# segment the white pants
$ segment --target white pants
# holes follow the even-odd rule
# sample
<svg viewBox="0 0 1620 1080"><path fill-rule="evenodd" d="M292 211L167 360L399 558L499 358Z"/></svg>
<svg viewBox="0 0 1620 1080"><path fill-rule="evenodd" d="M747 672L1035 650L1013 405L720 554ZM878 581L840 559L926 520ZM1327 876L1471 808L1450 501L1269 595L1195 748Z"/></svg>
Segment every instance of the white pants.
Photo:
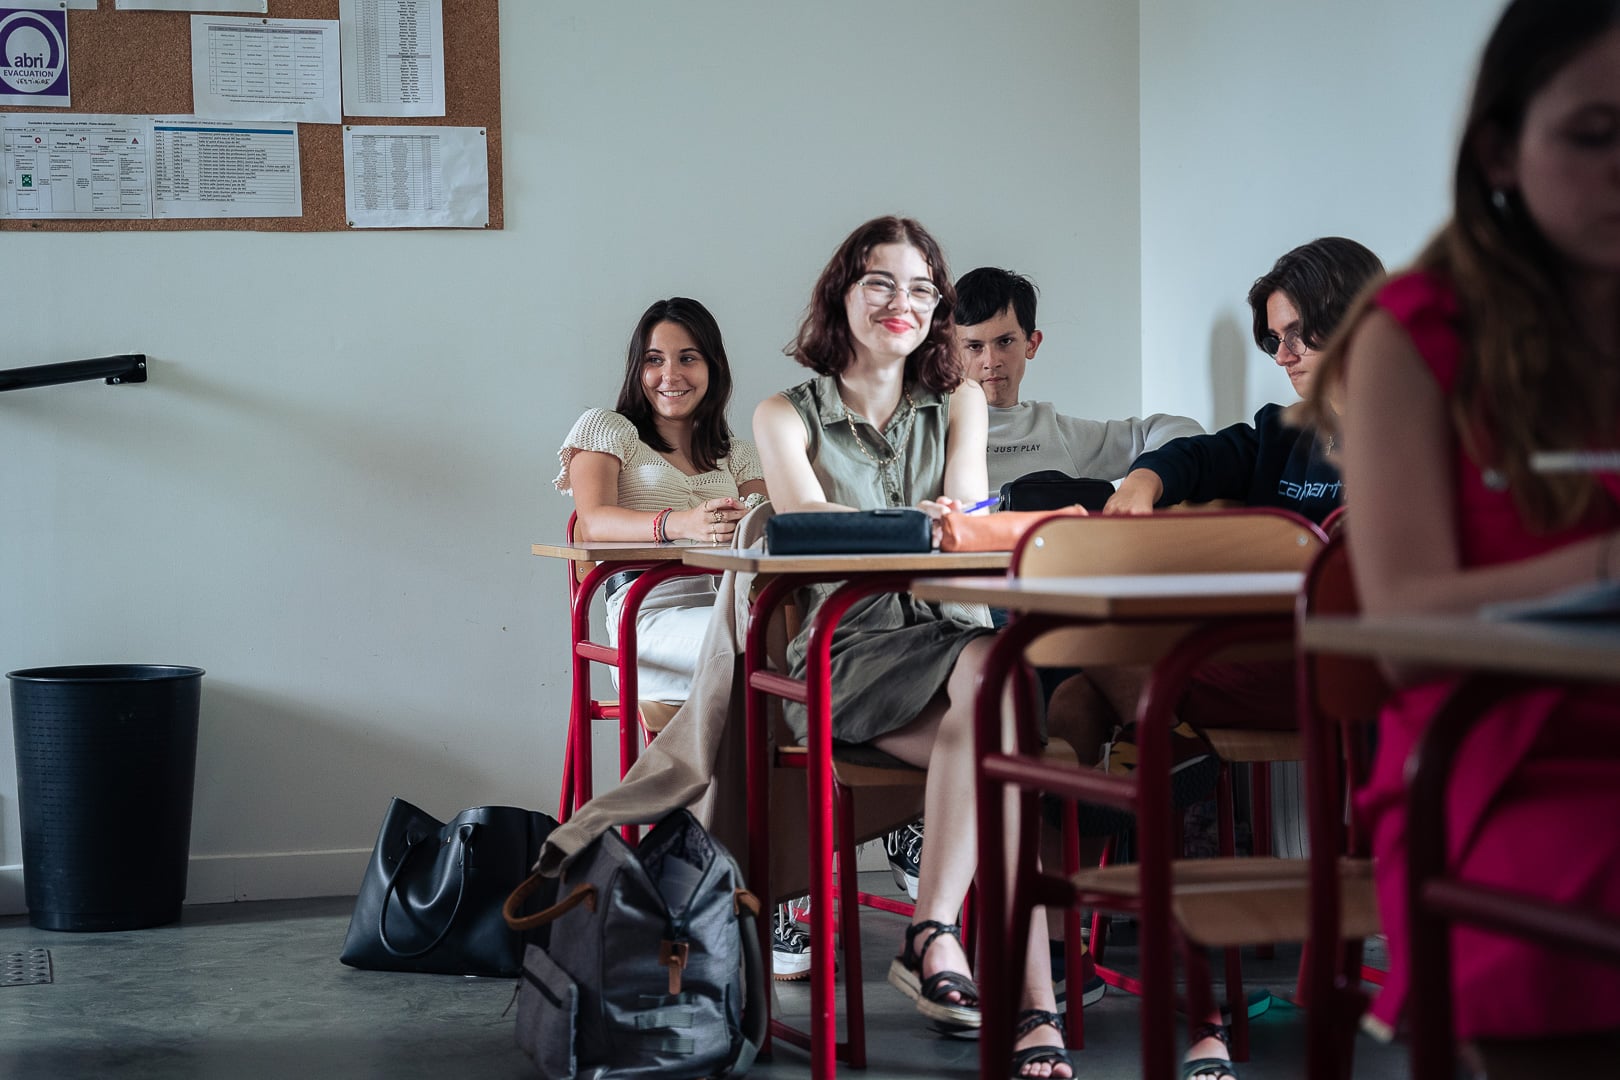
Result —
<svg viewBox="0 0 1620 1080"><path fill-rule="evenodd" d="M680 704L686 700L716 596L716 578L711 575L677 578L658 585L645 598L636 617L638 699ZM626 585L606 600L608 644L617 646L622 603L629 589ZM618 669L611 669L613 684L618 689Z"/></svg>

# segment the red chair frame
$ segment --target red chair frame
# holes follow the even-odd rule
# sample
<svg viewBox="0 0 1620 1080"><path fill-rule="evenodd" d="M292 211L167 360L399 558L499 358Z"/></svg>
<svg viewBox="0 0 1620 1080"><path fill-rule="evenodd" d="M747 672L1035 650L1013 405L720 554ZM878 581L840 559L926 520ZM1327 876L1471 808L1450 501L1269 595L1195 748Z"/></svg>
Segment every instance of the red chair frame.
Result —
<svg viewBox="0 0 1620 1080"><path fill-rule="evenodd" d="M1096 772L1034 761L1038 740L1026 715L1017 719L1015 753L1003 753L998 725L1001 689L1027 643L1044 632L1081 621L1030 615L1008 626L992 648L978 689L976 727L980 792L977 801L980 840L979 879L981 931L988 939L1013 942L1026 940L1033 906L1100 906L1138 916L1144 1077L1167 1080L1176 1073L1174 1027L1175 993L1171 933L1171 862L1174 854L1170 783L1170 719L1193 670L1211 656L1244 643L1289 640L1294 627L1291 616L1226 616L1192 630L1154 666L1137 717L1138 759L1137 780L1121 780ZM1123 808L1136 814L1139 843L1140 895L1135 904L1112 895L1083 895L1066 881L1033 872L1021 857L1009 899L1002 849L986 844L986 838L1003 836L1005 825L1000 790L1011 787L1019 798L1020 853L1037 850L1040 792ZM1010 1011L990 1004L1012 1002L1022 981L1023 949L985 949L980 954L979 982L985 1007L981 1035L981 1077L1003 1076L1012 1045ZM1189 622L1180 616L1173 620L1107 620L1112 624L1160 621Z"/></svg>
<svg viewBox="0 0 1620 1080"><path fill-rule="evenodd" d="M975 713L980 854L978 863L981 930L992 941L1019 942L1026 940L1033 906L1096 907L1136 914L1141 924L1138 989L1141 995L1143 1075L1151 1080L1169 1080L1176 1073L1171 901L1171 863L1176 853L1170 786L1172 711L1195 669L1209 658L1238 646L1294 640L1294 616L1227 615L1205 620L1185 617L1095 620L1027 614L1012 621L993 645L977 690ZM1194 624L1154 665L1138 707L1137 726L1139 765L1133 780L1116 779L1097 772L1044 763L1035 758L1038 741L1024 695L1016 693L1013 752L1004 752L999 720L1002 689L1030 643L1048 631L1075 625L1150 625L1154 623ZM1140 887L1135 903L1115 895L1080 893L1070 882L1035 872L1032 860L1021 857L1038 849L1040 792L1123 808L1135 812L1139 839ZM1002 1076L1013 1044L1010 1006L1021 984L1024 949L985 949L980 957L979 982L985 1007L981 1035L981 1077ZM1020 834L1016 875L1009 890L1000 842L1006 826L1001 794L1009 787L1018 797ZM1206 979L1192 978L1190 1014L1199 1016L1213 1009ZM1025 543L1019 543L1010 573L1016 575ZM1202 967L1202 954L1189 949L1189 964ZM1301 517L1300 526L1316 530Z"/></svg>
<svg viewBox="0 0 1620 1080"><path fill-rule="evenodd" d="M638 757L640 747L653 736L641 722L639 706L625 709L624 702L638 702L637 641L636 617L647 595L658 585L677 578L718 574L677 561L630 560L598 562L580 579L577 560L566 561L570 615L571 698L559 800L558 820L566 822L574 810L591 799L593 758L591 731L594 721L615 721L619 724L620 774L622 779ZM625 598L621 608L617 648L590 640L591 603L607 578L624 571L641 571L640 575L625 586ZM618 668L618 702L603 702L591 697L591 662ZM570 543L574 542L575 514L570 515L565 532Z"/></svg>
<svg viewBox="0 0 1620 1080"><path fill-rule="evenodd" d="M856 1069L866 1066L864 1008L858 910L861 903L910 916L913 907L859 892L855 864L853 794L833 775L831 645L835 628L852 605L872 594L907 591L914 579L929 572L840 572L776 574L762 589L752 604L745 646L749 842L751 883L757 896L774 897L770 879L769 808L772 765L807 769L808 857L810 874L811 1028L807 1033L772 1016L761 1052L768 1054L773 1037L808 1050L814 1080L833 1077L840 1056ZM812 614L804 681L770 670L767 638L772 614L796 591L806 585L845 582ZM769 751L769 696L805 703L808 713L807 754L773 758ZM837 1041L833 954L835 854L839 860L837 913L844 956L847 1040ZM769 951L770 924L760 921L761 948Z"/></svg>
<svg viewBox="0 0 1620 1080"><path fill-rule="evenodd" d="M1357 1020L1365 1009L1368 997L1360 988L1361 981L1381 981L1382 972L1363 966L1364 942L1344 940L1341 931L1340 854L1366 858L1369 840L1345 813L1345 792L1359 790L1370 772L1370 732L1382 703L1392 690L1373 661L1301 650L1297 658L1298 713L1306 758L1310 881L1311 885L1310 932L1302 959L1301 1003L1307 1006L1307 1075L1320 1080L1349 1077ZM1360 611L1343 530L1334 534L1308 570L1297 608L1297 622L1320 615L1353 615Z"/></svg>

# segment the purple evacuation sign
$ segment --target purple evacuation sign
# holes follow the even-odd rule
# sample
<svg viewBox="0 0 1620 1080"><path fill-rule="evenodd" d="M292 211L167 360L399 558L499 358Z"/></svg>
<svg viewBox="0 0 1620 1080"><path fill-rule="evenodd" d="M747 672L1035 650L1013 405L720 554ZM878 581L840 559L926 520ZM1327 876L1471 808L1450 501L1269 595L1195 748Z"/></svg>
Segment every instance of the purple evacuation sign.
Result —
<svg viewBox="0 0 1620 1080"><path fill-rule="evenodd" d="M67 43L67 12L59 6L49 9L19 8L0 5L0 105L25 106L68 107L71 103Z"/></svg>

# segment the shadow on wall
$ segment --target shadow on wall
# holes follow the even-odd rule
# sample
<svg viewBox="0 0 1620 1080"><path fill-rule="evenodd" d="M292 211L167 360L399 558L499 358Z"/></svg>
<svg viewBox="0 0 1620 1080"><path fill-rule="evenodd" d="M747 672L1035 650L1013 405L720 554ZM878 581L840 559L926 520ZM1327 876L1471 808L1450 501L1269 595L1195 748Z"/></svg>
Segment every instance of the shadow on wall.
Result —
<svg viewBox="0 0 1620 1080"><path fill-rule="evenodd" d="M1212 431L1250 419L1246 409L1246 353L1251 344L1248 329L1228 314L1218 319L1210 330L1209 361L1213 424Z"/></svg>

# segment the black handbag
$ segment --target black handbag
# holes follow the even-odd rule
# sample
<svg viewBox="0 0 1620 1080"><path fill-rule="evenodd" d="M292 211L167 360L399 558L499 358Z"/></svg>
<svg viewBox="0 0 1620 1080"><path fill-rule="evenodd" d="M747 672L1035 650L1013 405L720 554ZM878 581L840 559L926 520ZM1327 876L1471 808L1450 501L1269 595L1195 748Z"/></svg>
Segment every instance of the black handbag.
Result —
<svg viewBox="0 0 1620 1080"><path fill-rule="evenodd" d="M894 508L851 512L801 512L778 514L766 522L766 543L769 553L776 555L863 554L929 552L932 547L932 527L928 515L917 509Z"/></svg>
<svg viewBox="0 0 1620 1080"><path fill-rule="evenodd" d="M527 943L546 945L544 928L527 935L509 929L501 907L512 891L527 878L545 839L558 823L543 813L504 805L466 809L447 823L441 822L397 796L390 803L360 890L340 958L345 965L367 969L465 975L518 976ZM555 879L534 898L534 911L543 909L555 902Z"/></svg>
<svg viewBox="0 0 1620 1080"><path fill-rule="evenodd" d="M1100 511L1115 491L1114 485L1106 480L1086 478L1076 478L1055 470L1044 470L1023 476L1001 485L999 511L1047 511L1064 509L1078 504L1091 512Z"/></svg>

